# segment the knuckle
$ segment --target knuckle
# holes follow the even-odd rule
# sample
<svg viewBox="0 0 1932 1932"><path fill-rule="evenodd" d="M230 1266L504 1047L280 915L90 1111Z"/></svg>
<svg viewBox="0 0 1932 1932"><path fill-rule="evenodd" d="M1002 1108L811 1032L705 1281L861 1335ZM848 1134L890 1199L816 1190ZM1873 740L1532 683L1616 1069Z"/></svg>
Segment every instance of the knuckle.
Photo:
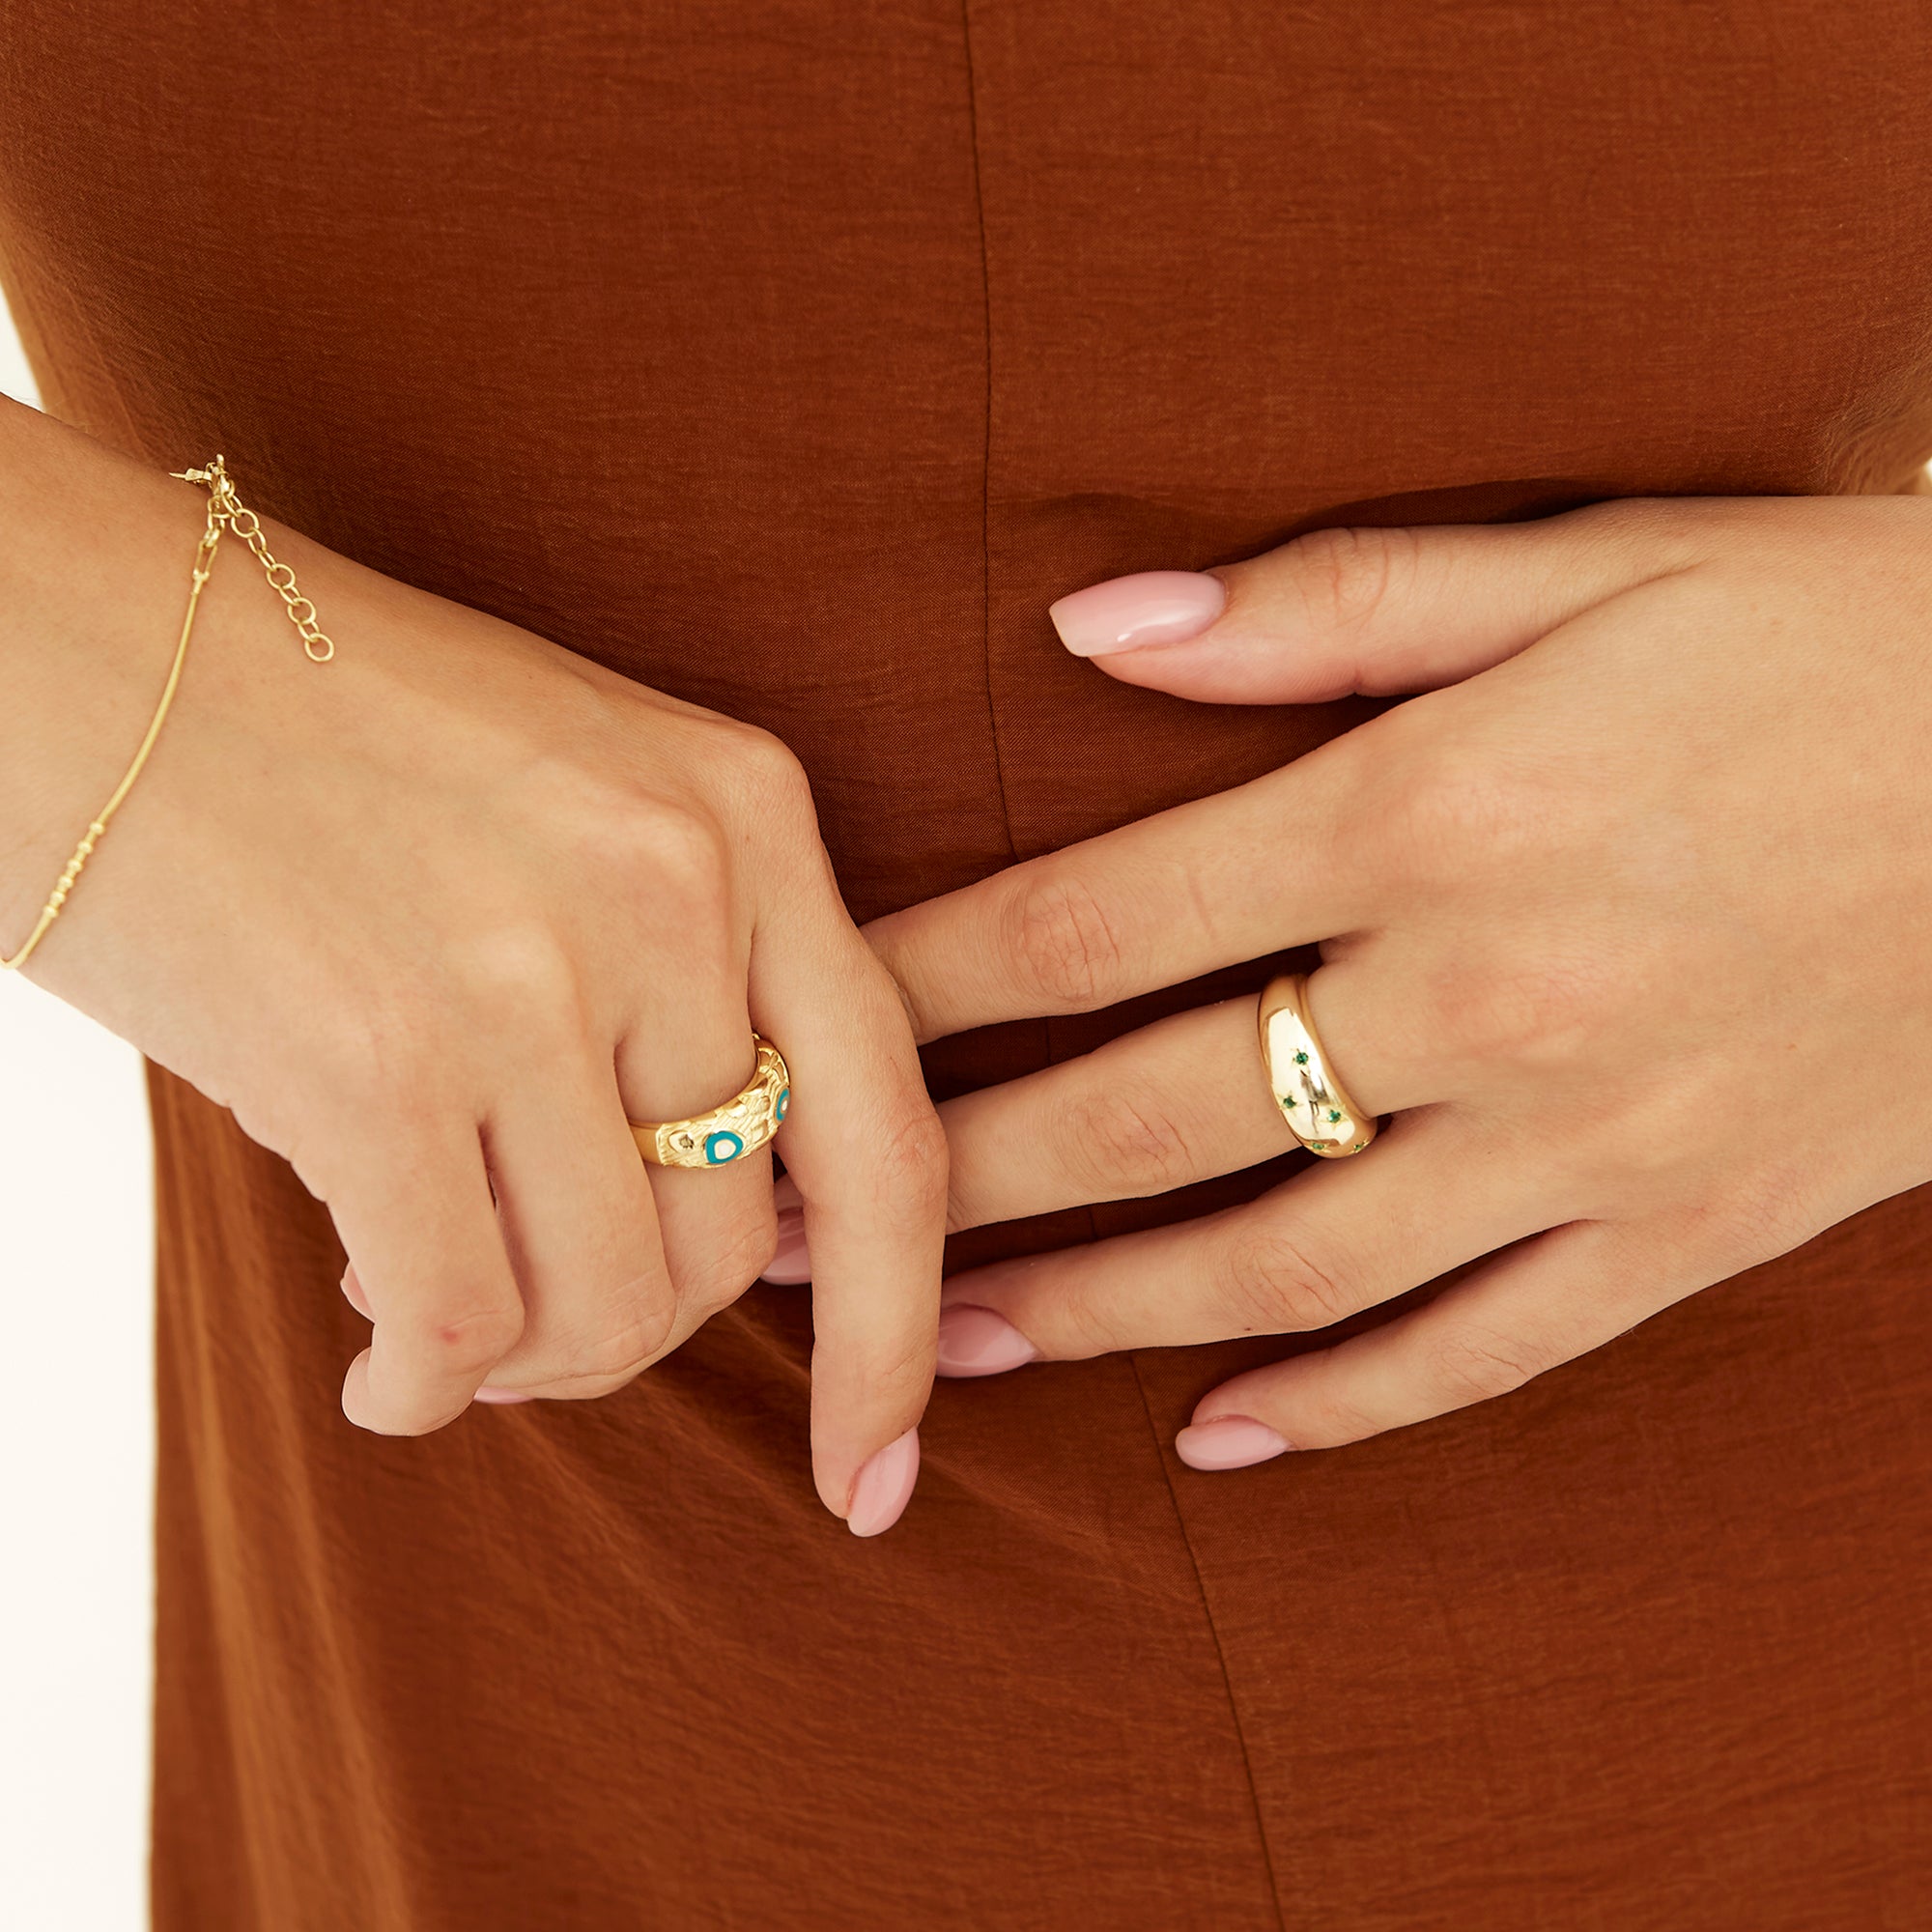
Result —
<svg viewBox="0 0 1932 1932"><path fill-rule="evenodd" d="M366 1143L370 1130L370 1100L376 1090L358 1088L356 1076L330 1063L327 1047L319 1045L316 1056L295 1079L283 1079L271 1093L250 1094L228 1102L240 1126L253 1140L280 1155L313 1198L333 1208L352 1185L351 1154L356 1146Z"/></svg>
<svg viewBox="0 0 1932 1932"><path fill-rule="evenodd" d="M1605 955L1547 950L1522 952L1492 959L1459 961L1429 977L1419 995L1423 1023L1434 1037L1462 1058L1485 1064L1547 1065L1573 1060L1616 1024L1625 1000L1613 964Z"/></svg>
<svg viewBox="0 0 1932 1932"><path fill-rule="evenodd" d="M1326 1376L1318 1382L1318 1392L1307 1398L1307 1421L1304 1431L1311 1445L1340 1446L1379 1435L1391 1426L1388 1417L1376 1416L1331 1385L1340 1378Z"/></svg>
<svg viewBox="0 0 1932 1932"><path fill-rule="evenodd" d="M1804 1244L1819 1232L1823 1218L1816 1206L1816 1172L1764 1173L1728 1187L1720 1198L1690 1215L1691 1225L1684 1229L1686 1251L1705 1262L1708 1268L1732 1273L1775 1260Z"/></svg>
<svg viewBox="0 0 1932 1932"><path fill-rule="evenodd" d="M1094 1190L1091 1199L1128 1198L1165 1192L1184 1183L1196 1171L1185 1136L1157 1097L1124 1082L1104 1081L1073 1097L1066 1105L1060 1144L1076 1181Z"/></svg>
<svg viewBox="0 0 1932 1932"><path fill-rule="evenodd" d="M1428 1353L1426 1373L1430 1389L1451 1406L1464 1406L1515 1391L1548 1367L1523 1341L1478 1329L1458 1329L1438 1337Z"/></svg>
<svg viewBox="0 0 1932 1932"><path fill-rule="evenodd" d="M426 1320L420 1339L443 1370L452 1375L482 1372L495 1364L518 1343L525 1325L524 1310L519 1302L495 1300L466 1304L459 1301L434 1311Z"/></svg>
<svg viewBox="0 0 1932 1932"><path fill-rule="evenodd" d="M363 995L335 1001L314 1034L314 1065L326 1091L336 1090L363 1105L380 1096L418 1091L408 1072L425 1057L426 1035L415 1014L395 1001Z"/></svg>
<svg viewBox="0 0 1932 1932"><path fill-rule="evenodd" d="M1354 1303L1332 1274L1316 1263L1301 1240L1276 1221L1244 1223L1227 1245L1220 1269L1219 1301L1240 1333L1273 1333L1324 1328L1354 1312Z"/></svg>
<svg viewBox="0 0 1932 1932"><path fill-rule="evenodd" d="M676 1312L665 1299L641 1293L576 1332L553 1335L548 1341L534 1334L527 1366L520 1364L519 1382L553 1398L588 1399L611 1392L633 1379L662 1352L675 1329Z"/></svg>
<svg viewBox="0 0 1932 1932"><path fill-rule="evenodd" d="M337 1193L336 1171L338 1152L327 1137L318 1140L299 1127L288 1132L274 1132L238 1107L235 1116L243 1132L260 1144L280 1152L304 1189L314 1200L327 1205Z"/></svg>
<svg viewBox="0 0 1932 1932"><path fill-rule="evenodd" d="M759 1278L770 1264L777 1248L776 1215L768 1213L760 1217L741 1217L719 1238L706 1244L702 1257L689 1262L673 1259L672 1277L679 1300L711 1313L734 1302Z"/></svg>
<svg viewBox="0 0 1932 1932"><path fill-rule="evenodd" d="M1767 499L1766 516L1739 520L1735 503L1725 497L1607 497L1577 508L1550 522L1564 524L1563 540L1592 542L1617 560L1622 575L1634 582L1641 577L1682 573L1704 561L1711 554L1713 535L1734 529L1752 535L1763 533L1768 518L1776 515L1780 499ZM1813 527L1808 518L1791 527L1793 536Z"/></svg>
<svg viewBox="0 0 1932 1932"><path fill-rule="evenodd" d="M1010 901L1008 917L1011 952L1028 983L1053 1007L1078 1011L1111 1003L1111 991L1119 982L1123 951L1118 925L1097 895L1070 872L1052 872L1028 881Z"/></svg>
<svg viewBox="0 0 1932 1932"><path fill-rule="evenodd" d="M1471 865L1492 871L1515 866L1549 841L1561 801L1531 780L1522 766L1470 745L1446 742L1439 736L1414 749L1381 789L1375 814L1378 842L1406 873L1420 880L1465 876Z"/></svg>
<svg viewBox="0 0 1932 1932"><path fill-rule="evenodd" d="M815 823L815 810L809 775L800 757L781 740L767 730L736 721L725 721L718 752L719 768L728 773L734 796L759 820L775 815L795 820L801 817Z"/></svg>
<svg viewBox="0 0 1932 1932"><path fill-rule="evenodd" d="M847 992L847 1009L851 1019L886 1043L890 1068L897 1068L906 1090L924 1104L924 1074L918 1061L912 997L884 961L864 939L859 939L841 964L841 981Z"/></svg>
<svg viewBox="0 0 1932 1932"><path fill-rule="evenodd" d="M1314 625L1326 632L1357 629L1371 620L1388 598L1413 573L1417 555L1416 540L1407 529L1359 526L1340 526L1312 531L1289 545L1290 581Z"/></svg>
<svg viewBox="0 0 1932 1932"><path fill-rule="evenodd" d="M872 1104L813 1115L812 1141L795 1141L787 1153L787 1167L809 1193L815 1188L856 1226L889 1238L924 1236L945 1224L950 1200L950 1156L946 1131L923 1088L908 1084Z"/></svg>
<svg viewBox="0 0 1932 1932"><path fill-rule="evenodd" d="M470 1009L515 1024L520 1030L559 1028L577 1010L579 988L575 964L555 932L534 921L502 921L471 934L448 952L448 967Z"/></svg>
<svg viewBox="0 0 1932 1932"><path fill-rule="evenodd" d="M569 1378L602 1382L611 1387L631 1378L658 1353L673 1329L670 1311L641 1306L613 1320L573 1352L567 1372Z"/></svg>
<svg viewBox="0 0 1932 1932"><path fill-rule="evenodd" d="M654 797L633 805L622 827L612 834L619 845L618 871L624 883L619 895L635 922L638 934L651 945L674 945L679 957L699 973L731 959L736 949L737 908L733 846L726 828L704 808Z"/></svg>
<svg viewBox="0 0 1932 1932"><path fill-rule="evenodd" d="M877 1409L900 1412L911 1411L907 1426L917 1421L919 1409L930 1388L933 1376L934 1350L929 1327L922 1329L867 1355L865 1367L866 1400Z"/></svg>
<svg viewBox="0 0 1932 1932"><path fill-rule="evenodd" d="M1135 1339L1122 1324L1122 1313L1114 1284L1099 1271L1083 1267L1054 1289L1051 1320L1053 1342L1051 1351L1055 1359L1083 1359L1122 1351L1134 1346Z"/></svg>
<svg viewBox="0 0 1932 1932"><path fill-rule="evenodd" d="M895 1205L907 1223L919 1225L944 1213L949 1192L949 1148L945 1129L932 1106L921 1094L901 1102L899 1114L885 1124L877 1139L871 1159L873 1176L881 1199Z"/></svg>
<svg viewBox="0 0 1932 1932"><path fill-rule="evenodd" d="M698 808L662 799L654 799L633 808L626 830L633 860L654 896L679 914L693 911L700 914L720 902L731 871L731 843L724 827L710 813Z"/></svg>

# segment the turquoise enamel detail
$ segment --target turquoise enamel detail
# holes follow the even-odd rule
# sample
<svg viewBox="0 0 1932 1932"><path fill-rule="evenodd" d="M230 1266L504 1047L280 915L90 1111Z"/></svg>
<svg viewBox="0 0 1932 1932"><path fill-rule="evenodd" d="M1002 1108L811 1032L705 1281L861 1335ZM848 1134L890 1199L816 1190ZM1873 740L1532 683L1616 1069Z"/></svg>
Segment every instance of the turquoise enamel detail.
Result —
<svg viewBox="0 0 1932 1932"><path fill-rule="evenodd" d="M657 1122L628 1122L643 1160L657 1166L709 1169L729 1165L770 1143L788 1109L790 1080L782 1056L773 1044L754 1033L755 1059L753 1078L739 1092L716 1107L685 1120Z"/></svg>

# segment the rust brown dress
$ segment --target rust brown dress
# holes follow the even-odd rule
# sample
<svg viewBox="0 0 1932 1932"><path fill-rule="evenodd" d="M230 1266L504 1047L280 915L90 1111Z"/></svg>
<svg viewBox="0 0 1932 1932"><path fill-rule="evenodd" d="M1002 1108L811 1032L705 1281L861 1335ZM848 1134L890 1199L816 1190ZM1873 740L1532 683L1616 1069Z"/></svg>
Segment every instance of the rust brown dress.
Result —
<svg viewBox="0 0 1932 1932"><path fill-rule="evenodd" d="M1191 706L1112 682L1058 648L1044 606L1111 573L1237 559L1322 523L1505 519L1626 494L1896 492L1932 454L1932 11L1919 0L1593 0L1577 5L1101 0L0 0L0 262L51 411L162 467L227 450L262 506L343 552L784 735L811 768L829 844L861 919L1274 766L1368 715L1362 703L1267 711ZM1509 1398L1352 1448L1215 1478L1178 1465L1170 1437L1203 1390L1290 1343L1146 1352L937 1388L920 1493L893 1534L858 1543L813 1500L806 1456L807 1296L764 1287L616 1398L477 1412L429 1440L377 1440L343 1422L335 1392L360 1338L325 1212L216 1106L156 1075L162 1254L156 1920L164 1932L790 1931L1871 1932L1923 1925L1931 1878L1932 1195L1899 1197ZM929 1055L941 1092L1015 1074L1189 999L1200 985L1090 1021L987 1032ZM1216 1188L978 1236L954 1259L1067 1241L1258 1189L1263 1171Z"/></svg>

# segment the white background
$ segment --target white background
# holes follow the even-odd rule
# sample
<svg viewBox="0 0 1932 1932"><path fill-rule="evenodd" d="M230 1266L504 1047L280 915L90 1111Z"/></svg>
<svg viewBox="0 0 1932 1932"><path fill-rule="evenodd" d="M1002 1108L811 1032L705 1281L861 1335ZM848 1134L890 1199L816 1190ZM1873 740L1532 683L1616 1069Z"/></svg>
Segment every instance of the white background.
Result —
<svg viewBox="0 0 1932 1932"><path fill-rule="evenodd" d="M15 975L0 974L0 1293L9 1360L0 1367L0 1925L18 1932L138 1932L144 1924L151 1614L152 1350L151 1157L138 1055ZM11 327L0 310L0 390L25 402L37 399Z"/></svg>

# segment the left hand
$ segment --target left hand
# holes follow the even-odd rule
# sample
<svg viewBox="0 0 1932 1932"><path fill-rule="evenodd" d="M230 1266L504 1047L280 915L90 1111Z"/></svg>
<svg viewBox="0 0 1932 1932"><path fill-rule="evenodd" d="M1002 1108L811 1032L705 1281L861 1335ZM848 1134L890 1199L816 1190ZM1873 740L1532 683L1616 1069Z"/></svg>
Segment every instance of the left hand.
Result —
<svg viewBox="0 0 1932 1932"><path fill-rule="evenodd" d="M1202 1399L1176 1448L1198 1468L1352 1442L1508 1390L1932 1174L1932 502L1886 498L1625 498L1526 525L1321 531L1214 573L1119 579L1054 607L1068 645L1119 679L1208 702L1309 703L1350 693L1425 692L1264 778L1009 869L867 927L927 1039L1010 1018L1090 1010L1292 946L1321 943L1308 1003L1335 1071L1369 1112L1396 1117L1364 1153L1310 1165L1248 1206L952 1277L941 1358L963 1375L1117 1350L1319 1329L1481 1260L1436 1297L1357 1335L1230 1379ZM1263 1076L1250 998L1170 1016L1088 1055L947 1103L954 1229L1151 1193L1250 1166L1294 1146Z"/></svg>

